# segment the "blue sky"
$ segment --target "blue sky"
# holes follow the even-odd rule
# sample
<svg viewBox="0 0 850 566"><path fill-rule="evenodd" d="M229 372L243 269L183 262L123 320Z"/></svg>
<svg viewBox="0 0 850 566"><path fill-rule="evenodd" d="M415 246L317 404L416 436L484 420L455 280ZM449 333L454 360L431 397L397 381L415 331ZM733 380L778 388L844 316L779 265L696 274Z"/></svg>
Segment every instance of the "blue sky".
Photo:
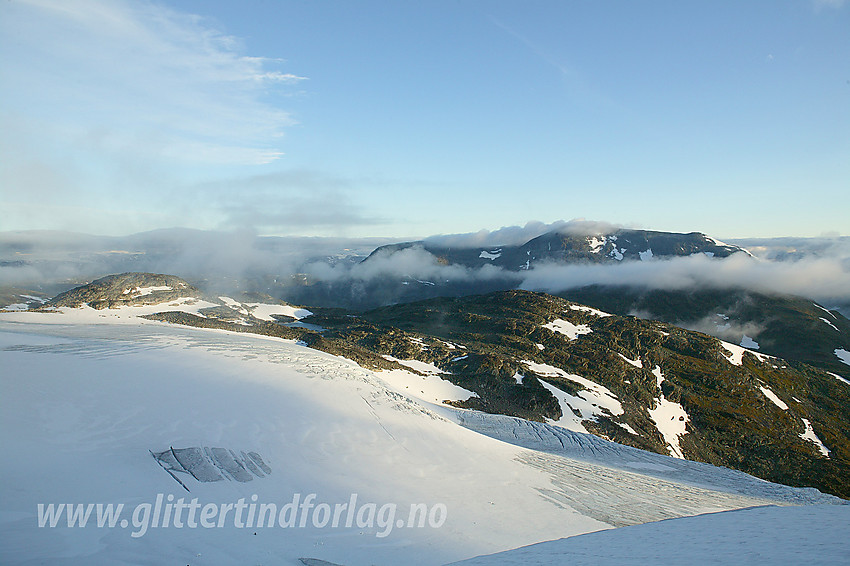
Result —
<svg viewBox="0 0 850 566"><path fill-rule="evenodd" d="M720 237L811 236L850 232L850 2L827 0L680 2L492 1L374 2L10 0L0 6L0 230L55 229L115 235L175 226L209 229L248 229L260 234L414 237L579 218L661 230L701 231Z"/></svg>

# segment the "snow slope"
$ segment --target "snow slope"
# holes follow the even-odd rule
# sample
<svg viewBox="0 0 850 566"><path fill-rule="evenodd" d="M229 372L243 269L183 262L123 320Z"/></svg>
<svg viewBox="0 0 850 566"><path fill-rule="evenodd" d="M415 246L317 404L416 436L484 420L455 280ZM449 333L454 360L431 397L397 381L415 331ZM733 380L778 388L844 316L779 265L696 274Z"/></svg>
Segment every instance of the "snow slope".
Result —
<svg viewBox="0 0 850 566"><path fill-rule="evenodd" d="M807 507L764 507L669 520L583 535L539 544L489 556L483 556L457 563L464 566L549 566L555 564L568 564L572 566L621 566L625 564L639 564L643 566L666 566L671 564L710 565L745 564L753 566L800 565L828 565L847 564L850 551L850 506L811 506Z"/></svg>
<svg viewBox="0 0 850 566"><path fill-rule="evenodd" d="M430 402L464 395L463 389L439 389L439 377L366 370L349 361L282 339L168 325L163 323L88 312L80 309L59 314L14 313L0 317L0 443L5 457L0 462L0 564L182 563L187 564L301 564L299 557L310 557L340 564L438 564L617 526L765 504L831 502L836 499L813 491L781 487L735 472L651 454L552 426L456 409ZM398 523L323 527L308 518L303 526L242 528L228 521L220 528L150 528L140 537L136 527L38 527L37 504L124 503L128 510L156 501L158 494L209 504L232 505L241 500L284 505L298 495L316 494L315 504L340 505L356 494L359 502L398 506ZM246 481L199 482L187 474L169 473L150 455L173 448L216 447L260 455L271 470ZM437 528L404 525L411 503L446 509L445 521ZM533 442L521 441L523 426ZM421 395L409 391L422 383ZM567 450L570 441L583 448Z"/></svg>

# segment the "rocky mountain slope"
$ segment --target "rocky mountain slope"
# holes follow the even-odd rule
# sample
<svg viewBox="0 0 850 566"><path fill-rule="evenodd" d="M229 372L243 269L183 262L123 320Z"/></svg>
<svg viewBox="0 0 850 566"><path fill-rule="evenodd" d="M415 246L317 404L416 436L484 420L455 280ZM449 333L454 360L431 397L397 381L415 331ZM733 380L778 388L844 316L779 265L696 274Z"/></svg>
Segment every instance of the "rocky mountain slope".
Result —
<svg viewBox="0 0 850 566"><path fill-rule="evenodd" d="M113 308L122 306L158 304L180 298L189 297L199 298L203 296L202 292L178 277L171 275L144 273L125 273L104 277L89 284L72 289L58 295L46 303L46 307L68 307L75 308L85 304L95 309Z"/></svg>
<svg viewBox="0 0 850 566"><path fill-rule="evenodd" d="M685 328L703 332L763 353L810 364L850 379L850 368L836 353L850 351L850 321L835 309L830 309L802 297L769 295L741 289L650 290L625 286L590 286L558 294L563 298L623 316L632 315L647 319L663 321Z"/></svg>
<svg viewBox="0 0 850 566"><path fill-rule="evenodd" d="M314 347L334 351L333 340L358 346L396 360L416 360L431 364L441 377L478 394L458 405L480 410L557 423L572 430L585 431L632 446L746 471L756 476L792 485L809 485L850 498L846 479L850 473L850 381L808 365L771 357L664 323L612 315L549 295L511 290L483 296L432 300L377 309L352 318L345 314L317 314L314 322L329 329L313 342Z"/></svg>
<svg viewBox="0 0 850 566"><path fill-rule="evenodd" d="M440 298L355 313L343 310L265 305L218 297L205 308L182 313L169 302L172 292L193 292L189 283L159 275L127 274L99 281L55 298L49 308L77 305L85 298L97 305L122 305L126 300L161 301L162 309L146 318L196 326L217 328L296 339L316 349L347 357L370 369L405 369L427 376L437 376L474 393L467 399L450 403L456 406L552 423L569 430L587 432L624 444L660 453L738 469L769 480L796 486L811 486L850 499L850 412L850 382L844 377L799 361L776 358L663 322L616 315L550 295L521 291L506 291L460 298Z"/></svg>

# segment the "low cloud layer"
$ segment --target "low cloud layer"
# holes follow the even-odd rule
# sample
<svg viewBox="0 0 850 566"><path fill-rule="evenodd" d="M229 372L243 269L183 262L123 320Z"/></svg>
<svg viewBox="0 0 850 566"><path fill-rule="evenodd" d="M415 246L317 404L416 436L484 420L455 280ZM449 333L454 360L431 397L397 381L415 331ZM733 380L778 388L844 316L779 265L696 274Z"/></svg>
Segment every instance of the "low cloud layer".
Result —
<svg viewBox="0 0 850 566"><path fill-rule="evenodd" d="M420 245L389 253L383 253L361 262L375 248L392 242L385 239L306 238L302 237L258 237L249 231L214 232L177 229L149 232L121 238L111 238L52 232L0 233L0 285L51 284L84 280L124 271L151 271L226 284L243 291L247 280L279 284L299 273L306 274L310 282L322 282L331 285L327 302L332 302L332 293L345 288L348 283L369 287L397 296L393 290L405 281L412 285L461 285L465 293L488 289L518 287L522 289L555 293L590 285L627 286L667 290L741 288L759 292L806 296L829 307L850 305L850 238L759 240L756 258L737 253L724 260L701 255L644 261L628 261L597 264L538 264L528 271L507 271L489 264L479 268L444 264ZM535 223L483 233L442 236L455 242L487 248L492 242L523 241L548 230L596 230L599 226L577 221L549 224ZM734 329L742 333L752 329Z"/></svg>
<svg viewBox="0 0 850 566"><path fill-rule="evenodd" d="M380 278L390 277L402 279L406 278L428 283L463 283L510 278L520 281L522 277L491 265L486 265L480 268L473 269L457 265L442 265L436 257L420 246L415 246L393 253L381 253L371 257L369 261L348 265L343 264L332 266L322 262L314 262L305 267L306 272L321 281L336 282L348 279L364 281Z"/></svg>
<svg viewBox="0 0 850 566"><path fill-rule="evenodd" d="M674 290L696 288L742 288L760 292L800 295L824 302L850 301L850 267L845 257L805 257L794 262L761 260L738 253L724 259L712 259L700 254L691 256L645 262L624 262L620 264L564 265L541 265L530 271L522 284L523 289L555 293L594 284L607 285L625 285L656 289Z"/></svg>

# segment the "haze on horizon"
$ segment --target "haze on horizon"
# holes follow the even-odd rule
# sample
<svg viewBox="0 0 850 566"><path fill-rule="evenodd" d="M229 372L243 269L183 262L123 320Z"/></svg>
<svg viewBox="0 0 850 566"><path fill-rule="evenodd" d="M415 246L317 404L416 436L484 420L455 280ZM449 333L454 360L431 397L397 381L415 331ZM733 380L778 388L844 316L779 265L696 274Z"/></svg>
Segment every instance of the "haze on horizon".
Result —
<svg viewBox="0 0 850 566"><path fill-rule="evenodd" d="M680 232L701 231L718 238L847 235L850 204L850 5L843 0L725 1L702 4L540 2L533 4L476 1L415 4L380 1L328 3L89 0L14 0L0 4L0 152L0 230L64 230L91 234L122 235L173 227L273 235L406 238L485 231L536 221L545 225L566 218L588 218L641 228Z"/></svg>

